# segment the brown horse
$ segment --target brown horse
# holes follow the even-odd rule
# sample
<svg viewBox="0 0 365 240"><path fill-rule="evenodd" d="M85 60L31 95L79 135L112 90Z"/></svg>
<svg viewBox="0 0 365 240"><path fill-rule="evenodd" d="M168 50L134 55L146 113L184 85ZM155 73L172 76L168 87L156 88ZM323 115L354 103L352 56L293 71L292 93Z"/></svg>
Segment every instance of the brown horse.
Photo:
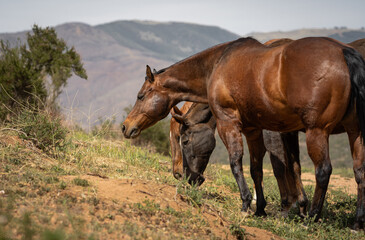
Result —
<svg viewBox="0 0 365 240"><path fill-rule="evenodd" d="M328 152L328 136L338 124L342 125L348 134L354 162L355 177L358 184L358 205L356 215L356 227L362 227L365 220L365 180L363 175L364 149L361 131L365 132L365 64L360 54L351 48L329 38L304 38L273 48L268 47L251 38L243 38L231 42L215 46L153 74L147 65L146 80L138 94L136 103L123 125L123 132L126 138L138 136L141 131L167 116L171 108L179 102L188 101L208 103L217 122L217 129L229 153L232 172L238 185L243 203L242 210L246 212L250 205L252 197L243 175L242 167L243 145L241 133L246 136L251 160L251 172L258 197L256 215L265 215L264 209L266 204L262 189L262 159L265 152L262 129L285 132L305 129L308 152L315 166L316 178L316 187L309 216L318 218L322 208L332 169Z"/></svg>
<svg viewBox="0 0 365 240"><path fill-rule="evenodd" d="M171 110L171 114L174 116L170 122L170 140L173 168L173 174L176 179L181 179L184 174L187 177L190 184L194 184L201 185L205 180L203 174L209 161L210 156L215 147L215 138L214 134L216 126L216 122L207 104L202 104L186 102L180 111L176 106ZM180 117L184 114L184 118Z"/></svg>
<svg viewBox="0 0 365 240"><path fill-rule="evenodd" d="M170 111L172 115L170 126L170 138L173 168L173 174L176 179L181 179L184 174L189 179L189 183L194 184L201 184L204 179L203 175L211 154L215 146L215 139L214 135L215 127L215 120L210 111L207 111L209 105L206 104L186 102L180 111L176 106ZM278 182L281 199L282 215L285 217L292 206L297 200L300 208L300 216L304 217L308 203L308 200L306 196L302 185L297 189L294 173L287 172L295 170L300 173L298 132L282 133L263 130L263 136L266 150L269 154L275 176ZM295 163L299 163L299 166L294 166ZM299 175L299 180L301 185L301 180ZM257 200L255 196L253 200Z"/></svg>
<svg viewBox="0 0 365 240"><path fill-rule="evenodd" d="M288 210L293 202L297 199L300 207L300 214L302 217L308 203L301 179L301 171L299 155L299 147L298 132L284 133L280 133L268 131L264 131L264 140L266 148L270 155L271 162L273 166L274 174L278 182L278 184L282 201L282 207ZM347 44L357 50L365 60L365 39L360 39ZM276 47L294 40L285 38L283 39L277 39L271 40L263 44L273 47ZM342 125L338 125L332 133L335 134L344 133L345 131Z"/></svg>
<svg viewBox="0 0 365 240"><path fill-rule="evenodd" d="M170 123L170 134L169 138L170 142L171 152L173 171L173 176L177 179L181 179L183 176L183 162L182 153L180 145L180 124L175 118L171 118ZM189 110L193 103L191 102L187 102L181 107L183 108L179 109L175 106L170 110L171 114L176 114L174 113L181 115L185 114Z"/></svg>
<svg viewBox="0 0 365 240"><path fill-rule="evenodd" d="M197 177L204 180L203 174L209 160L210 154L206 154L202 157L203 152L207 152L211 153L214 147L214 135L211 134L212 120L206 123L196 121L197 118L205 119L212 116L204 111L199 111L199 104L192 107L192 102L186 102L180 111L176 106L171 111L172 115L170 129L171 147L173 166L173 172L176 179L180 179L184 173L183 166L189 174L189 181L195 183L198 181ZM277 180L281 198L282 214L286 216L292 204L298 201L300 212L300 216L304 217L308 203L301 179L301 168L299 158L299 151L298 132L282 133L263 130L263 137L266 150L269 154L275 176ZM357 50L365 57L365 39L360 39L348 44ZM292 41L291 39L276 39L263 43L270 47L276 47ZM180 147L178 140L182 136L190 141ZM195 142L206 149L198 148L193 148ZM185 152L184 157L190 161L184 161L181 152ZM343 128L339 127L337 133L344 132ZM186 151L186 145L190 150ZM190 121L194 118L196 120Z"/></svg>

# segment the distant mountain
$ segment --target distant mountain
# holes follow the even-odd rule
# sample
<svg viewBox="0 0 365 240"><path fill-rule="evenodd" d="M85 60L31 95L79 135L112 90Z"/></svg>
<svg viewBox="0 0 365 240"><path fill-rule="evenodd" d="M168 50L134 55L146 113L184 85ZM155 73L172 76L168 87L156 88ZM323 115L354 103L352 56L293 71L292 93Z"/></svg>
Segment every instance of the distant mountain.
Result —
<svg viewBox="0 0 365 240"><path fill-rule="evenodd" d="M291 31L281 32L283 31L271 32L264 32L266 33L255 32L247 34L247 36L251 36L262 42L265 42L272 39L285 38L297 39L305 37L314 36L322 36L329 37L345 42L350 42L361 38L365 38L365 29L356 30L348 29L344 27L339 28L335 28L331 29L324 28L320 29L321 28L315 29L300 29Z"/></svg>
<svg viewBox="0 0 365 240"><path fill-rule="evenodd" d="M80 23L68 23L55 27L59 37L63 38L70 46L74 46L82 58L89 77L87 81L74 77L70 79L59 100L64 112L68 119L77 122L87 129L97 122L99 117L106 118L110 116L116 116L117 122L121 120L125 107L134 103L138 91L144 80L146 63L155 69L160 69L214 45L239 38L238 35L217 27L175 22L162 23L146 21L119 21L95 26ZM263 42L270 39L287 37L295 39L307 36L330 36L345 42L349 42L361 38L365 38L365 30L354 30L339 28L341 29L304 29L287 32L257 33L248 34ZM24 41L26 32L0 34L0 38L15 44L19 39Z"/></svg>
<svg viewBox="0 0 365 240"><path fill-rule="evenodd" d="M144 21L120 21L96 26L96 28L102 30L111 36L120 44L129 48L146 52L153 52L154 56L167 60L176 61L191 55L216 44L232 40L238 38L239 36L217 27L183 23L172 22L168 23L163 23Z"/></svg>

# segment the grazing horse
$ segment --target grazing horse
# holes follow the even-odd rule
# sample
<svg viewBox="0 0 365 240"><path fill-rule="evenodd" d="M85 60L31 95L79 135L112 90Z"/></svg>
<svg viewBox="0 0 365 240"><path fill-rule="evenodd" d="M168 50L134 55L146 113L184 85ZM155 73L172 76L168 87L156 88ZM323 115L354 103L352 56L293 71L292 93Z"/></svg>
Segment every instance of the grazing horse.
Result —
<svg viewBox="0 0 365 240"><path fill-rule="evenodd" d="M171 110L171 114L174 116L171 120L170 125L170 140L173 168L173 174L176 179L181 179L184 174L187 177L190 184L194 184L201 185L205 180L203 174L209 161L210 156L215 148L215 143L216 143L214 134L216 127L216 123L208 106L210 105L186 102L180 111L176 106ZM180 117L184 114L184 118Z"/></svg>
<svg viewBox="0 0 365 240"><path fill-rule="evenodd" d="M315 166L316 186L309 216L318 219L322 208L332 168L328 151L328 137L337 125L342 125L348 134L354 162L355 179L358 184L358 203L356 213L356 227L363 228L365 220L365 185L364 168L365 104L365 62L357 51L330 38L304 38L272 48L266 46L251 38L242 38L234 41L218 45L192 56L154 74L148 65L146 71L146 80L138 94L136 103L124 122L122 128L125 138L137 137L141 131L167 116L171 108L181 101L208 103L216 120L218 132L229 153L231 169L239 188L242 201L242 211L248 211L252 197L244 177L242 169L243 143L241 133L245 134L250 154L250 170L258 197L256 215L266 215L264 209L266 204L262 189L262 162L265 151L262 129L284 132L289 132L304 129L306 133L306 140L308 152Z"/></svg>
<svg viewBox="0 0 365 240"><path fill-rule="evenodd" d="M175 106L170 112L172 116L170 124L170 138L173 168L173 174L176 179L181 179L184 173L188 179L190 184L201 184L204 180L203 174L209 161L210 156L215 146L215 140L214 133L216 125L215 120L210 111L207 104L186 102L180 110ZM275 176L278 182L281 199L282 215L286 216L291 207L297 200L300 207L300 216L304 217L308 201L302 186L298 189L302 195L299 194L293 174L287 172L296 167L292 165L296 163L295 158L299 159L299 147L298 143L297 132L281 133L264 130L263 135L265 146L269 154ZM300 164L299 167L299 175L300 173Z"/></svg>

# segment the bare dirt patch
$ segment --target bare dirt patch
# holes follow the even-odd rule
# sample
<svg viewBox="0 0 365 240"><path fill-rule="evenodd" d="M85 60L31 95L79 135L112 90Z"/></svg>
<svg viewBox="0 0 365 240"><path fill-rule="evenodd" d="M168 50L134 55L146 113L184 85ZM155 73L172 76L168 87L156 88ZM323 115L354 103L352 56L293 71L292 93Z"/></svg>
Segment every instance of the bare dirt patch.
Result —
<svg viewBox="0 0 365 240"><path fill-rule="evenodd" d="M333 189L343 191L344 193L351 194L357 194L357 183L356 183L354 178L347 178L332 174L330 178L329 187L328 189L331 190ZM315 175L312 173L302 173L301 177L304 185L315 185Z"/></svg>
<svg viewBox="0 0 365 240"><path fill-rule="evenodd" d="M176 186L160 184L151 181L132 179L105 179L95 176L84 175L84 176L79 177L90 182L95 191L96 197L101 200L107 202L113 201L115 202L127 204L133 204L142 203L147 201L157 203L162 209L171 208L178 212L185 212L190 211L194 214L200 214L203 220L208 222L210 226L206 236L201 236L202 239L205 239L210 231L216 236L225 239L238 239L230 233L229 227L230 223L220 215L222 214L208 206L201 206L200 209L194 208L186 202L186 199L177 192ZM272 240L281 238L265 230L252 227L248 227L244 226L246 239L263 239ZM146 224L139 218L132 219L122 218L118 218L119 221L133 220L140 225ZM80 187L75 186L68 190L80 194ZM72 181L76 176L64 176L65 181Z"/></svg>

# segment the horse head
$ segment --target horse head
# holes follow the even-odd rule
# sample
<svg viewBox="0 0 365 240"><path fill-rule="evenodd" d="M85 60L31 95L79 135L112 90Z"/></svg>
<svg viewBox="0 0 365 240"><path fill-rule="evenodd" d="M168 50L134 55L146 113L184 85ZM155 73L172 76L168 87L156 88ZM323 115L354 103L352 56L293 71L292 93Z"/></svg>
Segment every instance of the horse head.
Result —
<svg viewBox="0 0 365 240"><path fill-rule="evenodd" d="M182 169L178 166L183 166L183 170L190 184L197 184L199 185L203 183L205 179L203 174L209 161L210 156L215 147L215 140L214 133L216 124L208 105L206 104L198 104L194 103L186 114L183 115L179 114L178 110L174 109L174 112L171 112L173 117L180 125L179 139L182 158L173 159L173 169ZM178 174L174 174L175 177L183 175L180 173ZM181 164L181 160L184 162Z"/></svg>
<svg viewBox="0 0 365 240"><path fill-rule="evenodd" d="M145 81L137 96L137 99L133 108L122 125L122 129L123 133L126 138L134 138L138 136L142 130L146 129L167 116L173 104L168 91L160 84L157 72L153 73L147 64Z"/></svg>

